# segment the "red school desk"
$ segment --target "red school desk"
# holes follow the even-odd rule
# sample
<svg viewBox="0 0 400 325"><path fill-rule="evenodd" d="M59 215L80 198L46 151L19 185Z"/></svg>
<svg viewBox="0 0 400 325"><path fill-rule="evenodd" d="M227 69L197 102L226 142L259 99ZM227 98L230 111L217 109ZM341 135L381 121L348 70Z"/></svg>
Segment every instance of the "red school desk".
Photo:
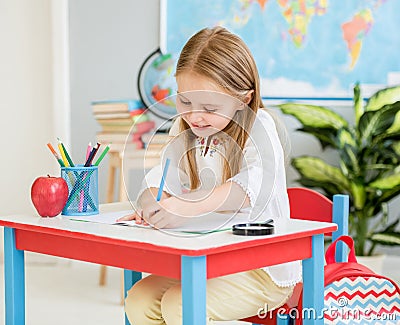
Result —
<svg viewBox="0 0 400 325"><path fill-rule="evenodd" d="M229 231L215 233L193 237L174 235L152 229L119 226L71 221L62 217L45 218L29 215L0 216L0 226L4 226L5 308L5 325L25 325L25 289L24 250L123 268L140 272L146 272L181 279L182 285L183 325L206 325L206 279L295 260L303 260L303 308L313 309L315 317L304 319L304 324L323 324L323 317L318 311L323 311L323 273L324 257L323 234L337 230L337 224L299 220L290 220L278 233L268 236L235 236ZM102 205L101 211L115 211L124 210L128 207L122 203Z"/></svg>

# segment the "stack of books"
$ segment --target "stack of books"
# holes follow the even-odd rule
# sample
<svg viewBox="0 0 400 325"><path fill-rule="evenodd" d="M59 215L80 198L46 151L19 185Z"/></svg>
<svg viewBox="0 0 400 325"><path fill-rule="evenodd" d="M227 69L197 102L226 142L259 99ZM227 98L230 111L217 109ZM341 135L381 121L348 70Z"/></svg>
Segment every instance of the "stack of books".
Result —
<svg viewBox="0 0 400 325"><path fill-rule="evenodd" d="M150 133L145 134L142 136L142 140L144 144L144 146L148 151L155 152L160 152L172 137L169 136L168 132L157 132L152 134Z"/></svg>
<svg viewBox="0 0 400 325"><path fill-rule="evenodd" d="M91 102L92 111L95 118L101 127L101 130L97 134L97 141L101 143L113 142L113 149L123 149L125 142L129 145L132 144L136 149L140 149L144 148L144 144L141 138L143 134L145 134L151 131L155 128L155 122L151 120L144 105L141 101L132 99L126 100L98 101Z"/></svg>

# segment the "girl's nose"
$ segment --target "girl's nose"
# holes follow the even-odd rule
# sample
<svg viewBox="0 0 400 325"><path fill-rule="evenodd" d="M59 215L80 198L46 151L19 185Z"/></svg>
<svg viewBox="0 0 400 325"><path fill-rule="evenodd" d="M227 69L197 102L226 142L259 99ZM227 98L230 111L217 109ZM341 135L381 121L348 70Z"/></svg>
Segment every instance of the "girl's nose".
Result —
<svg viewBox="0 0 400 325"><path fill-rule="evenodd" d="M197 122L202 120L202 113L200 112L190 112L189 115L189 120L192 122Z"/></svg>

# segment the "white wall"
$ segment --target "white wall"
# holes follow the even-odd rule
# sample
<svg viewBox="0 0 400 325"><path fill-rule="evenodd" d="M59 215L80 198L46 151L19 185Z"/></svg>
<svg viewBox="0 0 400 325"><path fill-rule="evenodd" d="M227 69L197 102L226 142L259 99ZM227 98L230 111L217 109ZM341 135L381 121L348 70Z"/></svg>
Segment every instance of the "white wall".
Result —
<svg viewBox="0 0 400 325"><path fill-rule="evenodd" d="M35 211L30 201L30 186L36 177L48 174L59 175L57 163L46 147L46 143L54 140L52 101L52 53L51 30L51 0L46 0L1 0L0 5L0 37L1 41L0 68L1 109L0 130L1 145L0 164L0 196L1 214Z"/></svg>
<svg viewBox="0 0 400 325"><path fill-rule="evenodd" d="M136 77L141 64L148 54L157 48L159 43L159 0L140 1L124 0L84 0L70 0L69 3L71 87L71 133L73 158L78 161L84 159L85 149L89 141L95 144L95 133L100 129L91 112L90 101L101 100L127 98L139 98L136 87ZM107 166L108 161L104 160L100 167L99 172L100 201L104 202L105 194ZM133 188L140 180L139 171L131 177Z"/></svg>
<svg viewBox="0 0 400 325"><path fill-rule="evenodd" d="M140 65L149 53L159 46L159 0L136 1L128 0L117 0L113 1L101 0L69 0L70 33L71 97L72 123L71 127L72 153L75 160L83 157L88 141L94 142L96 132L99 128L91 113L90 102L94 100L102 100L124 98L138 98L136 86L136 78ZM288 116L281 116L288 128L292 142L292 157L307 154L322 155L331 162L335 162L335 153L329 150L322 153L318 143L313 137L295 131L299 124L292 118ZM100 167L100 200L104 203L106 182L107 161ZM352 102L338 106L334 109L348 120L353 120ZM135 171L131 177L131 186L130 193L133 197L141 178L141 173ZM297 175L291 167L288 173L288 186L293 186ZM397 214L400 198L391 204L391 217Z"/></svg>
<svg viewBox="0 0 400 325"><path fill-rule="evenodd" d="M71 131L73 157L83 157L84 151L89 141L94 141L96 132L100 129L93 117L90 106L90 101L124 98L139 98L136 87L136 78L140 65L149 53L159 46L159 0L139 1L123 0L109 1L85 0L87 1L69 0L70 49L71 81L71 98L72 122ZM308 154L322 154L316 140L306 135L297 134L293 139L293 155ZM100 167L100 199L104 203L107 169L107 161ZM282 116L292 135L298 124L290 117ZM135 187L141 180L141 173L135 173L131 180L135 183L130 186ZM291 185L297 176L291 167L288 176L288 180ZM348 107L339 107L340 112L348 115Z"/></svg>

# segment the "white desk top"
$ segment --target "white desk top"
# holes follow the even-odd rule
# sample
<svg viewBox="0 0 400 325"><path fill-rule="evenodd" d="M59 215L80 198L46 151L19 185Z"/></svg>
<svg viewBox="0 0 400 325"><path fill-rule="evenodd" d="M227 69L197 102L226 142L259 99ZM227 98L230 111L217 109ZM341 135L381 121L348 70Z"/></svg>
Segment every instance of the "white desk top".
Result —
<svg viewBox="0 0 400 325"><path fill-rule="evenodd" d="M6 226L18 229L24 229L49 233L75 233L123 241L129 246L129 242L136 242L182 250L189 250L191 251L206 250L235 244L246 243L251 247L253 241L255 246L260 240L268 242L277 242L292 238L296 238L307 237L311 235L331 232L336 229L336 224L330 223L296 220L289 220L285 226L277 234L266 236L241 236L233 235L231 231L227 231L207 234L195 235L191 235L180 233L165 232L160 230L121 226L86 222L72 221L61 216L50 218L42 218L38 216L26 215L12 215L10 216L0 216L0 226ZM129 201L122 203L114 203L101 205L100 210L104 212L120 211L130 209Z"/></svg>

